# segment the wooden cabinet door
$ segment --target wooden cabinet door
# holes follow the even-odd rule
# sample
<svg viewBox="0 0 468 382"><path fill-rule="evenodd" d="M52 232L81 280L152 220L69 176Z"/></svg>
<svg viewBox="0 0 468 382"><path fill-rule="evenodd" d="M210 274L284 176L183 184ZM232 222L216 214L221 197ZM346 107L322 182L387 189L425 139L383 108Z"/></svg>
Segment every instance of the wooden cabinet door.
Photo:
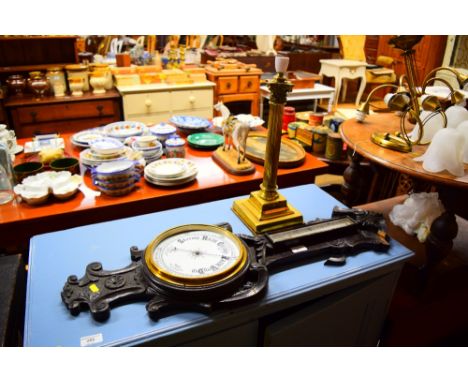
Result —
<svg viewBox="0 0 468 382"><path fill-rule="evenodd" d="M381 277L351 286L316 300L297 308L293 308L293 312L284 312L277 317L263 319L260 323L263 331L263 346L270 346L369 346L376 346L379 340L384 321L399 274L399 272L392 272Z"/></svg>
<svg viewBox="0 0 468 382"><path fill-rule="evenodd" d="M418 84L421 84L425 76L433 69L441 65L442 64L447 38L447 36L433 35L428 36L424 36L420 42L415 47L416 80ZM401 55L401 50L392 47L388 45L388 42L392 36L386 35L379 38L378 55L383 55L393 57L396 61L395 71L399 77L400 76L406 73L404 59Z"/></svg>

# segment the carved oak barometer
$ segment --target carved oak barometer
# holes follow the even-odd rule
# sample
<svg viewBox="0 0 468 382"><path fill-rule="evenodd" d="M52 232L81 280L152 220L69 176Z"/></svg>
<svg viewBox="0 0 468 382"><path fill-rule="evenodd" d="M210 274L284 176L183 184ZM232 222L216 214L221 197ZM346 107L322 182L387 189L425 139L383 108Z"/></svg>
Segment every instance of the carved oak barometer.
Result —
<svg viewBox="0 0 468 382"><path fill-rule="evenodd" d="M343 210L335 208L332 218L319 220L286 229L253 236L232 233L229 224L213 225L196 224L179 226L162 232L143 251L135 247L130 248L132 263L125 268L106 272L98 261L86 266L86 273L80 280L76 275L69 276L61 293L62 300L73 315L77 315L83 310L89 309L94 319L104 321L109 317L111 307L133 301L148 301L146 308L151 318L156 320L169 312L193 310L208 313L214 309L245 303L262 296L267 287L269 273L285 266L312 259L325 259L325 266L343 265L347 256L368 249L385 251L389 246L384 229L384 221L381 215L355 210Z"/></svg>
<svg viewBox="0 0 468 382"><path fill-rule="evenodd" d="M96 320L103 321L110 316L110 306L137 300L149 300L146 308L151 318L157 319L168 310L194 310L208 312L216 305L233 304L241 300L246 301L263 292L267 284L268 275L266 267L258 263L254 252L237 236L232 233L228 224L218 226L212 225L195 224L176 227L162 232L143 251L135 247L130 248L132 263L125 268L113 271L104 271L101 264L97 262L89 264L86 269L86 275L79 280L74 274L68 278L61 295L63 301L74 316L82 310L89 309Z"/></svg>

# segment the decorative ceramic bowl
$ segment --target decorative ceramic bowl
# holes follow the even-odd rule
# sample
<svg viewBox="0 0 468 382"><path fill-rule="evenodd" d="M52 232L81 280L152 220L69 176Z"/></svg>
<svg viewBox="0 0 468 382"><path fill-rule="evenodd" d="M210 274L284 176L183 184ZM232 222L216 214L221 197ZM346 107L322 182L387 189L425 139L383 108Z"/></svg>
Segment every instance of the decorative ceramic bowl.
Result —
<svg viewBox="0 0 468 382"><path fill-rule="evenodd" d="M120 152L124 148L124 144L119 140L114 138L106 137L101 137L103 138L98 138L89 142L90 147L93 152L101 155L114 154Z"/></svg>
<svg viewBox="0 0 468 382"><path fill-rule="evenodd" d="M208 119L198 117L190 116L173 116L169 121L179 128L179 130L188 135L189 134L197 132L201 132L210 127L212 125Z"/></svg>
<svg viewBox="0 0 468 382"><path fill-rule="evenodd" d="M39 162L25 162L20 164L19 164L14 167L14 172L16 176L17 182L20 182L27 177L34 174L41 172L44 168L43 163Z"/></svg>
<svg viewBox="0 0 468 382"><path fill-rule="evenodd" d="M172 135L176 133L176 128L173 126L169 124L165 123L160 123L160 124L150 127L150 132L162 143L163 143Z"/></svg>
<svg viewBox="0 0 468 382"><path fill-rule="evenodd" d="M159 143L156 136L151 135L147 135L145 136L141 136L136 139L136 145L139 147L143 148L147 148L156 147L158 144Z"/></svg>
<svg viewBox="0 0 468 382"><path fill-rule="evenodd" d="M55 171L68 171L72 174L78 174L79 172L79 160L75 158L67 157L69 158L62 158L54 160L49 164L50 168Z"/></svg>

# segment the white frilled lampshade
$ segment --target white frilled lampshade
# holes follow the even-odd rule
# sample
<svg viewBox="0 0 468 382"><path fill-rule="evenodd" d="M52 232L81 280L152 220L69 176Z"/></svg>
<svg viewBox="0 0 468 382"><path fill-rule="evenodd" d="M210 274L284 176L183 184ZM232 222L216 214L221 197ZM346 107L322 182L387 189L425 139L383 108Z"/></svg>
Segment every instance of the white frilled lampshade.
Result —
<svg viewBox="0 0 468 382"><path fill-rule="evenodd" d="M289 57L280 56L276 56L275 59L275 68L276 72L281 73L282 73L286 72L288 67L289 61Z"/></svg>
<svg viewBox="0 0 468 382"><path fill-rule="evenodd" d="M448 107L445 113L447 117L447 127L455 128L456 127L461 123L464 121L468 120L468 110L466 110L463 106L457 105L452 106Z"/></svg>
<svg viewBox="0 0 468 382"><path fill-rule="evenodd" d="M442 114L434 114L434 112L426 111L422 111L420 114L421 121L423 121L427 118L432 115L427 121L424 125L423 130L423 135L421 139L420 144L425 144L430 143L436 133L440 130L444 128L444 120ZM417 139L419 132L419 125L416 124L413 130L410 134L410 137L413 141Z"/></svg>
<svg viewBox="0 0 468 382"><path fill-rule="evenodd" d="M465 142L463 158L464 163L468 164L468 120L466 120L458 125L457 130L459 132L462 134L465 140Z"/></svg>
<svg viewBox="0 0 468 382"><path fill-rule="evenodd" d="M423 161L423 167L425 171L436 173L446 170L455 176L460 177L464 175L464 168L463 159L465 144L465 137L458 129L446 128L438 131L434 136L430 145L425 153L421 156L413 159L416 161Z"/></svg>

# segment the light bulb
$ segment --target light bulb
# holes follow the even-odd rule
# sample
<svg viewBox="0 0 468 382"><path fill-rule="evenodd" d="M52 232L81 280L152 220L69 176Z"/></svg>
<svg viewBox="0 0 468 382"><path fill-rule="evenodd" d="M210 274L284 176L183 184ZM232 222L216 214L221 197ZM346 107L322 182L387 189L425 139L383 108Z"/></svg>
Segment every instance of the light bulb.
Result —
<svg viewBox="0 0 468 382"><path fill-rule="evenodd" d="M385 104L388 106L389 104L389 102L394 95L394 93L388 93L384 96L384 100L383 98Z"/></svg>
<svg viewBox="0 0 468 382"><path fill-rule="evenodd" d="M364 122L366 118L366 114L360 110L356 110L356 114L355 116L356 120L360 122Z"/></svg>

